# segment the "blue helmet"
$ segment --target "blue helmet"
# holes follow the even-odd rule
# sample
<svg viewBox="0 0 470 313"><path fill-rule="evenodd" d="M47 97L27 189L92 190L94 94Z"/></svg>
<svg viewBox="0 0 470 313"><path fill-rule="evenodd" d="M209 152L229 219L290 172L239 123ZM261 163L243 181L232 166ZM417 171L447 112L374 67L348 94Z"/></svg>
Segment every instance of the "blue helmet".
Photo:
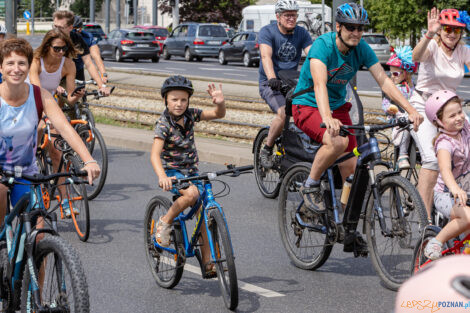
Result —
<svg viewBox="0 0 470 313"><path fill-rule="evenodd" d="M368 17L367 11L361 6L355 3L345 3L337 8L336 12L336 16L335 18L336 22L343 24L349 24L366 25L370 24Z"/></svg>

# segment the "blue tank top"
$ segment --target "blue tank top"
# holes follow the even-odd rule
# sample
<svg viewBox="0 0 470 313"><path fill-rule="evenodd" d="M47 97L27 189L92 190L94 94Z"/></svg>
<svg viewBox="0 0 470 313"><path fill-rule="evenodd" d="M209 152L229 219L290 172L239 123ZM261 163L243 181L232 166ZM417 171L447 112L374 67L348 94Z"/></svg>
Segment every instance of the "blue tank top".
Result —
<svg viewBox="0 0 470 313"><path fill-rule="evenodd" d="M23 173L30 175L38 173L38 168L36 163L37 135L38 115L34 97L33 86L29 84L29 95L25 103L18 107L14 107L5 102L3 98L0 98L0 165L4 170L13 171L16 166L20 166Z"/></svg>

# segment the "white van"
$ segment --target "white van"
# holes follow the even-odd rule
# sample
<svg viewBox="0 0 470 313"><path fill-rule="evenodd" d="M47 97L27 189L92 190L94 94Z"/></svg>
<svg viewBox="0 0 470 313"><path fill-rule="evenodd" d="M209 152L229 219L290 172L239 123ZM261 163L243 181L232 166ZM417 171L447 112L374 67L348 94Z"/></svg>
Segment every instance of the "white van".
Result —
<svg viewBox="0 0 470 313"><path fill-rule="evenodd" d="M246 7L242 11L242 20L239 27L239 31L253 31L257 32L264 26L277 21L275 13L275 5L251 5ZM298 1L299 7L299 12L298 23L303 22L308 25L309 21L312 21L318 14L322 14L322 4L312 4L306 1ZM331 8L325 5L325 22L331 23L332 16L331 13Z"/></svg>

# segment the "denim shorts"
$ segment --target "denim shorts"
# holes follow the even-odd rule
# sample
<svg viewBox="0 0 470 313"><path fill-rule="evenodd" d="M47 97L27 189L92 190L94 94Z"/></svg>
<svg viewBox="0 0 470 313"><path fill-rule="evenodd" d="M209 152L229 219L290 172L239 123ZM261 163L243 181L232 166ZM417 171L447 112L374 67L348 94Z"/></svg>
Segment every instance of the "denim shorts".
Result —
<svg viewBox="0 0 470 313"><path fill-rule="evenodd" d="M164 171L168 178L169 177L175 177L179 179L190 177L196 176L200 175L197 173L190 175L186 175L182 174L179 170L172 169L168 169ZM191 181L191 183L197 187L200 195L202 195L204 188L202 181L198 180ZM177 188L173 187L170 191L173 194L181 196L180 192Z"/></svg>

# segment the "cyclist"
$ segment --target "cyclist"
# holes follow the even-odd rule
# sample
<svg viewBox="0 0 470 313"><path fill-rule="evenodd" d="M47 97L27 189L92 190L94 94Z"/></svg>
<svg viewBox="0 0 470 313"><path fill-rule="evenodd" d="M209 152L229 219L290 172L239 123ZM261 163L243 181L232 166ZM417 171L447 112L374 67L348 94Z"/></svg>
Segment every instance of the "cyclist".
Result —
<svg viewBox="0 0 470 313"><path fill-rule="evenodd" d="M170 77L164 81L161 90L161 94L167 107L156 124L154 141L151 152L151 162L159 181L159 186L165 190L181 196L172 205L166 215L162 216L157 224L155 238L161 246L168 246L170 242L171 225L173 221L182 211L196 202L203 189L202 183L199 182L184 189L172 189L171 179L197 175L198 156L194 140L194 124L202 120L211 120L225 117L225 103L221 85L218 91L214 84L209 84L207 91L216 107L211 110L204 111L194 108L189 108L189 100L194 91L191 81L184 77L178 75ZM202 247L202 261L205 267L206 273L209 277L214 277L216 273L212 263L210 265L210 247L206 243ZM205 227L202 227L202 242L208 243Z"/></svg>
<svg viewBox="0 0 470 313"><path fill-rule="evenodd" d="M79 33L85 41L89 48L90 54L98 69L101 75L101 78L104 84L107 84L108 80L108 75L106 72L104 64L101 55L100 50L97 44L97 40L93 36L91 33L82 30L83 26L83 20L79 15L75 15L74 18L73 31Z"/></svg>
<svg viewBox="0 0 470 313"><path fill-rule="evenodd" d="M276 115L270 126L266 144L260 152L260 162L262 166L269 168L273 167L272 154L275 139L279 136L283 128L285 117L285 97L280 93L281 81L278 77L279 70L288 70L297 69L302 54L302 50L307 54L312 44L312 40L307 30L301 27L296 25L299 7L295 0L278 0L275 6L275 10L277 22L263 27L259 33L258 40L260 51L261 60L259 68L259 91L261 96Z"/></svg>
<svg viewBox="0 0 470 313"><path fill-rule="evenodd" d="M0 25L0 42L6 39L7 30L5 26L4 25ZM0 73L0 84L2 81L2 73Z"/></svg>
<svg viewBox="0 0 470 313"><path fill-rule="evenodd" d="M425 108L426 116L439 130L438 134L433 143L437 156L440 172L434 192L434 205L438 211L451 220L439 233L436 237L430 240L425 249L424 253L427 258L434 260L440 257L443 243L470 229L470 207L466 206L467 194L470 190L470 125L465 117L460 99L454 92L447 90L437 91L427 99ZM450 194L452 194L455 201L453 201Z"/></svg>
<svg viewBox="0 0 470 313"><path fill-rule="evenodd" d="M33 51L31 45L24 39L11 38L5 41L0 46L0 65L4 80L0 87L0 166L3 170L12 171L20 170L24 173L31 175L38 172L35 156L37 145L37 127L42 111L46 113L53 125L70 145L75 150L85 163L84 170L88 171L88 179L90 184L94 178L99 177L100 169L96 161L92 158L82 140L70 125L49 92L25 82L33 57ZM15 204L25 192L29 192L29 186L15 185L11 191L11 204ZM2 221L5 215L7 186L0 185L0 218Z"/></svg>
<svg viewBox="0 0 470 313"><path fill-rule="evenodd" d="M323 144L317 153L312 165L310 174L300 190L307 208L317 213L322 213L326 210L322 203L322 198L320 188L320 179L325 170L334 163L336 159L346 152L352 151L356 144L355 136L339 137L340 124L352 125L349 113L352 104L345 102L346 86L362 65L367 67L383 91L396 103L408 112L410 120L414 121L414 125L416 129L423 119L403 96L390 79L386 75L375 54L368 44L361 39L364 28L369 22L366 10L355 3L347 3L338 7L336 13L336 32L327 33L317 38L309 52L306 60L302 67L295 93L302 91L305 92L293 99L293 116L296 125L312 139ZM367 251L367 245L358 233L346 234L344 242L344 252L353 252L355 245L359 251ZM357 158L351 158L338 165L343 179L354 173ZM326 123L326 130L320 127L321 122Z"/></svg>
<svg viewBox="0 0 470 313"><path fill-rule="evenodd" d="M449 90L455 92L461 82L464 75L464 64L470 67L470 49L463 44L462 33L466 24L459 21L460 15L456 9L445 9L440 12L434 7L428 14L428 29L425 35L413 50L413 61L420 62L416 87L410 99L410 103L422 114L425 110L425 102L431 94L440 90ZM431 140L437 133L437 128L426 118L417 133L417 143L421 156L422 166L420 170L417 188L422 198L430 219L433 200L433 189L437 180L439 167Z"/></svg>
<svg viewBox="0 0 470 313"><path fill-rule="evenodd" d="M72 32L73 28L74 15L72 12L65 10L60 10L53 13L53 22L54 28L57 28L69 35L74 45L78 51L78 57L74 59L76 67L76 79L81 80L85 80L84 66L86 67L90 75L97 84L101 93L107 96L110 94L109 90L103 82L90 56L90 50L80 34L76 32Z"/></svg>
<svg viewBox="0 0 470 313"><path fill-rule="evenodd" d="M390 78L408 101L414 89L411 75L417 70L417 63L412 61L412 51L410 46L404 46L396 49L394 54L390 58L386 64L390 67ZM398 163L399 169L405 169L410 168L408 153L408 149L411 134L409 130L394 128L392 132L393 144L399 148ZM388 117L406 117L407 115L404 110L396 106L385 93L383 96L382 106L385 112Z"/></svg>

